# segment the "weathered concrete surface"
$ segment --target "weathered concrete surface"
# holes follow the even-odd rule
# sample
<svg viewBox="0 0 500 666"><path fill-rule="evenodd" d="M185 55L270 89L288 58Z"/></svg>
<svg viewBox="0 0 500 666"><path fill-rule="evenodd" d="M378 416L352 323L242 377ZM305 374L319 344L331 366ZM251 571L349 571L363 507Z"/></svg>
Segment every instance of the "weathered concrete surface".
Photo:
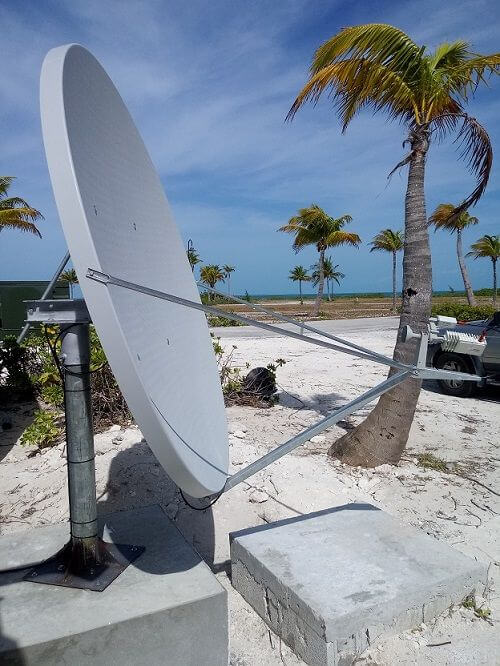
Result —
<svg viewBox="0 0 500 666"><path fill-rule="evenodd" d="M486 568L444 544L415 529L402 526L392 517L369 504L350 504L231 534L232 584L267 623L306 663L316 666L343 666L351 663L376 638L409 629L428 621L451 605L461 600L486 579Z"/></svg>
<svg viewBox="0 0 500 666"><path fill-rule="evenodd" d="M4 666L22 665L55 666L64 664L102 666L135 666L139 664L183 666L226 666L228 657L228 625L226 592L197 554L188 544L158 506L110 514L102 519L105 540L146 546L146 551L102 593L37 584L21 580L26 570L0 574L0 663ZM0 540L0 569L33 562L38 555L47 556L66 541L68 526L62 524L29 531L23 535L4 536Z"/></svg>

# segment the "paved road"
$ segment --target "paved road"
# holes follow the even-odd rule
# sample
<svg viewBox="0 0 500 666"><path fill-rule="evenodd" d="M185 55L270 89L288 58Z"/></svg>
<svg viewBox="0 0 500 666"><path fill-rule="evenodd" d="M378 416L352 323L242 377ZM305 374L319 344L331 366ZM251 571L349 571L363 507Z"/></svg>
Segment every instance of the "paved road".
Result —
<svg viewBox="0 0 500 666"><path fill-rule="evenodd" d="M397 330L399 319L398 317L376 317L374 318L342 319L336 320L326 320L311 322L312 325L324 331L331 333L340 335L353 333L377 331L388 331ZM222 338L277 337L278 334L253 326L242 326L238 327L217 327L210 329L215 335ZM291 324L278 322L273 325L290 330L298 331L297 327Z"/></svg>

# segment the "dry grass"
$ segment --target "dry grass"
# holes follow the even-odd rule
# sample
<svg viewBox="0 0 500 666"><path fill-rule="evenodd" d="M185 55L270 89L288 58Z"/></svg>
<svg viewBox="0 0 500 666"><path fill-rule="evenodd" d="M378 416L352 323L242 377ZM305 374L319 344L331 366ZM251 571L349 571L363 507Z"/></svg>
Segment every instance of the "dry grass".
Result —
<svg viewBox="0 0 500 666"><path fill-rule="evenodd" d="M321 308L321 315L318 319L347 319L367 317L381 317L394 315L391 311L392 301L391 297L369 298L338 298L330 302L324 301ZM258 301L261 305L285 315L301 319L313 319L312 313L314 308L314 301L308 300L302 305L297 301L275 301ZM263 313L254 312L249 306L240 304L229 305L222 304L217 306L224 310L239 313L252 313L252 317L262 321L273 321L272 317ZM446 302L467 303L466 297L437 296L433 298L433 305ZM477 297L478 305L491 304L491 297ZM401 302L398 298L398 308Z"/></svg>

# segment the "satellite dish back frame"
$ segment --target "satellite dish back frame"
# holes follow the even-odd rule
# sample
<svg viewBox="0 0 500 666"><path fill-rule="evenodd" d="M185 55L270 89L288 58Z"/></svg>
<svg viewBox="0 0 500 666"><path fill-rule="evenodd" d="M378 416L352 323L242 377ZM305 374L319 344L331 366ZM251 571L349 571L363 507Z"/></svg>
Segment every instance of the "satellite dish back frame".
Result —
<svg viewBox="0 0 500 666"><path fill-rule="evenodd" d="M24 339L33 323L59 324L62 341L61 359L67 375L64 382L71 539L66 546L54 556L31 570L24 578L28 581L102 591L135 559L145 550L142 546L104 543L98 535L94 453L89 374L90 370L89 330L90 316L83 300L49 300L57 280L70 258L68 251L39 301L28 301L27 322L18 339L19 344ZM300 321L232 296L232 300L272 315L277 319L345 346L285 329L211 306L199 303L134 283L88 268L86 277L107 286L111 284L147 295L258 327L282 335L393 367L399 370L385 380L334 411L329 415L228 478L218 497L347 416L409 378L451 378L477 382L483 380L480 376L425 367L429 339L440 339L430 326L427 331L417 335L407 326L406 339L419 339L416 364L405 364ZM204 287L210 292L226 296L217 290Z"/></svg>

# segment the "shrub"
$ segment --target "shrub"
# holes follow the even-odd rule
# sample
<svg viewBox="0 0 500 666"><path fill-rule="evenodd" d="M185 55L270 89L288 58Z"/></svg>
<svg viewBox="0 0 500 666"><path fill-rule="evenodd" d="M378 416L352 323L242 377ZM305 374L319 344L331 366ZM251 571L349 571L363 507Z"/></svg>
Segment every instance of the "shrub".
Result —
<svg viewBox="0 0 500 666"><path fill-rule="evenodd" d="M3 403L5 395L5 400L14 393L18 394L18 397L24 399L33 397L34 392L34 388L29 376L29 353L25 347L19 345L14 336L7 336L4 340L0 342L0 395Z"/></svg>
<svg viewBox="0 0 500 666"><path fill-rule="evenodd" d="M470 321L486 319L490 318L494 314L495 310L491 305L470 306L462 303L446 302L445 303L434 305L431 312L433 316L437 315L453 317L460 321Z"/></svg>
<svg viewBox="0 0 500 666"><path fill-rule="evenodd" d="M26 446L34 446L40 448L44 448L55 445L62 434L62 429L59 424L57 415L53 411L37 410L34 414L34 420L24 431L20 441L21 445Z"/></svg>
<svg viewBox="0 0 500 666"><path fill-rule="evenodd" d="M214 327L244 326L244 323L234 320L229 317L218 316L214 316L208 315L207 318L209 326Z"/></svg>

